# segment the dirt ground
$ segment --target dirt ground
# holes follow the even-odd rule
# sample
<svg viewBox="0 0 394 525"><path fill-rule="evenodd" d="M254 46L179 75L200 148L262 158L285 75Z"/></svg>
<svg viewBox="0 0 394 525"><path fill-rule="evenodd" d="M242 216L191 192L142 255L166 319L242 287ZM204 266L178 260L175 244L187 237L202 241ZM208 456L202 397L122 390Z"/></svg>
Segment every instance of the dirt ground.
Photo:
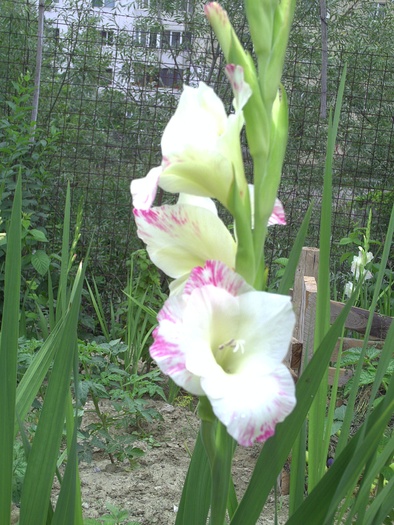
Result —
<svg viewBox="0 0 394 525"><path fill-rule="evenodd" d="M135 468L131 468L129 464L112 464L108 457L98 453L94 454L92 463L80 463L84 517L98 519L109 514L107 503L128 511L129 515L125 523L137 523L141 525L170 525L174 524L181 493L189 462L189 455L193 448L199 424L197 417L187 408L169 405L162 401L155 401L155 408L161 413L163 420L154 422L149 430L154 439L156 447L149 447L143 442L137 442L137 446L145 450L145 455L137 460ZM261 445L249 448L237 448L234 460L233 476L238 497L242 494L246 487L260 450ZM258 524L263 525L274 525L274 497L270 496ZM285 524L287 513L287 496L282 496L280 500L279 517L278 521L280 525Z"/></svg>

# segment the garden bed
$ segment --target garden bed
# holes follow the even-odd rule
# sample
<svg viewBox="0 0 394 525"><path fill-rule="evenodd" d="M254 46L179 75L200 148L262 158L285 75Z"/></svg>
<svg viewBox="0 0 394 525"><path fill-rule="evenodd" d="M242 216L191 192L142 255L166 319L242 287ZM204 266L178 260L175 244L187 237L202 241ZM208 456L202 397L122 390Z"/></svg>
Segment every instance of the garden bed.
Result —
<svg viewBox="0 0 394 525"><path fill-rule="evenodd" d="M110 514L107 504L129 513L124 522L142 525L172 525L175 521L175 513L179 503L182 489L199 424L197 417L187 408L169 405L162 400L152 401L164 420L152 423L149 429L144 430L150 434L149 445L145 440L135 444L146 451L132 466L128 463L113 463L100 452L95 452L91 463L81 462L80 469L84 518L94 518L96 523L103 523L100 519ZM244 493L262 445L256 445L250 448L237 447L233 471L235 484L238 495ZM270 495L263 517L258 521L259 525L269 525L274 523L274 496ZM285 523L287 515L287 495L280 498L279 524Z"/></svg>

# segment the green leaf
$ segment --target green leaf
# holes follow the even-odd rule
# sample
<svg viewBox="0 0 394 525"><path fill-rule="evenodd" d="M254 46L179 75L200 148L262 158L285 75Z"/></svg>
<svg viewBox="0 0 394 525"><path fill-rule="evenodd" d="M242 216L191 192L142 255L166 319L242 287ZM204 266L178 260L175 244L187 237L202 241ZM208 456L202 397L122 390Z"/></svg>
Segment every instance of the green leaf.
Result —
<svg viewBox="0 0 394 525"><path fill-rule="evenodd" d="M67 397L74 356L73 352L76 344L76 335L83 280L84 269L80 268L76 277L76 286L71 303L67 311L60 335L59 345L57 349L49 382L39 421L29 456L29 461L27 466L21 502L20 519L20 525L45 525L48 506L64 425Z"/></svg>
<svg viewBox="0 0 394 525"><path fill-rule="evenodd" d="M16 187L9 230L7 234L8 238L8 243L5 266L4 296L3 315L0 346L0 439L0 524L10 524L13 466L13 453L15 414L15 406L17 371L17 363L19 320L19 313L21 266L21 204L22 196L21 181L19 177Z"/></svg>
<svg viewBox="0 0 394 525"><path fill-rule="evenodd" d="M306 523L310 525L327 525L333 523L334 514L343 499L354 487L368 458L374 453L384 430L394 410L394 399L378 414L374 412L369 430L362 439L363 433L361 428L335 460L332 466L294 515L289 518L286 525L302 525Z"/></svg>
<svg viewBox="0 0 394 525"><path fill-rule="evenodd" d="M211 486L211 480L209 463L200 434L199 432L196 442L186 478L176 518L175 525L200 525L206 523L210 504Z"/></svg>
<svg viewBox="0 0 394 525"><path fill-rule="evenodd" d="M31 236L36 240L40 242L48 242L48 240L45 234L45 233L40 230L36 229L30 229L29 232L30 236Z"/></svg>
<svg viewBox="0 0 394 525"><path fill-rule="evenodd" d="M42 276L46 274L49 268L51 262L50 258L45 251L41 250L37 250L32 254L31 258L31 262L36 271Z"/></svg>
<svg viewBox="0 0 394 525"><path fill-rule="evenodd" d="M279 285L278 294L287 295L294 282L294 278L299 259L308 229L313 206L313 203L311 203L306 213L293 245L284 273Z"/></svg>
<svg viewBox="0 0 394 525"><path fill-rule="evenodd" d="M321 343L330 326L330 258L332 215L332 185L333 173L332 166L341 109L346 76L346 64L342 74L336 102L334 116L330 114L323 186L322 209L321 209L319 245L320 253L318 273L318 284L316 302L316 315L313 346L314 352ZM308 490L311 491L325 472L328 443L325 439L325 418L321 416L326 412L328 369L322 379L320 387L316 393L310 410L308 426L308 449L309 455Z"/></svg>

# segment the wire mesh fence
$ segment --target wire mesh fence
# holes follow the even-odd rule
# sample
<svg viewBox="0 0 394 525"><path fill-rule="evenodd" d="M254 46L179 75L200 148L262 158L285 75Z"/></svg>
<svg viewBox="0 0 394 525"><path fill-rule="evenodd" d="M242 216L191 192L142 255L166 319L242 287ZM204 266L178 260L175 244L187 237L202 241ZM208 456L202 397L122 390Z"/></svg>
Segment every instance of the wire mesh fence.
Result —
<svg viewBox="0 0 394 525"><path fill-rule="evenodd" d="M160 139L165 126L175 109L184 83L194 85L203 80L217 90L231 111L231 92L224 73L224 61L210 29L195 5L188 2L173 6L170 14L146 9L148 4L140 1L135 9L113 10L115 3L105 0L84 7L81 2L66 5L60 1L45 9L42 59L36 141L23 150L24 162L13 160L7 169L14 177L18 167L30 165L30 172L21 173L25 177L41 177L41 187L30 189L37 207L46 212L38 216L37 223L45 226L54 251L59 244L59 229L67 181L71 184L75 212L83 198L82 251L93 238L90 271L110 288L119 292L126 281L126 263L133 251L141 246L136 236L131 210L130 180L146 175L150 168L160 163ZM343 65L348 67L345 96L334 161L333 242L338 241L357 225L365 226L369 207L373 209L373 237L382 240L393 200L394 66L391 55L338 45L329 49L327 105L333 107ZM268 243L268 260L287 255L309 204L313 200L315 204L308 240L308 245L317 245L320 203L324 168L328 118L321 118L322 84L322 65L318 26L311 30L299 20L296 24L287 54L283 81L288 94L290 110L290 133L280 193L286 212L288 226L271 228ZM12 127L16 142L20 115L28 121L36 74L39 12L37 5L24 2L6 2L0 6L0 99L3 147ZM252 51L243 16L237 14L237 28L244 45ZM251 171L250 159L246 159L247 171Z"/></svg>

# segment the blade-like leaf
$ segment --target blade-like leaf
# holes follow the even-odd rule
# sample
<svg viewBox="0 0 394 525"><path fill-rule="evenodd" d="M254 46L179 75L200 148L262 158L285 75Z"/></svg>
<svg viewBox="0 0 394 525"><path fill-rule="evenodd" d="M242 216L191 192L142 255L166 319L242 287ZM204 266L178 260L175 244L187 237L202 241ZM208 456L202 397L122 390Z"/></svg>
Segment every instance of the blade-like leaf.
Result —
<svg viewBox="0 0 394 525"><path fill-rule="evenodd" d="M228 500L229 489L232 482L231 477L231 468L234 449L234 441L227 432L226 427L219 422L217 426L216 447L216 451L213 463L212 472L211 513L211 524L220 524L224 523Z"/></svg>
<svg viewBox="0 0 394 525"><path fill-rule="evenodd" d="M202 441L200 433L199 432L184 485L180 503L176 518L175 525L201 525L206 523L210 504L211 486L211 479L209 462Z"/></svg>
<svg viewBox="0 0 394 525"><path fill-rule="evenodd" d="M347 518L346 524L352 523L352 519L361 508L363 516L369 501L369 495L372 483L376 477L381 471L387 462L393 457L394 449L394 433L388 442L376 459L373 465L373 468L370 468L368 472L364 472L361 485L358 491L356 500Z"/></svg>
<svg viewBox="0 0 394 525"><path fill-rule="evenodd" d="M57 321L65 314L67 305L67 282L69 270L69 250L70 228L70 209L71 205L70 190L70 184L68 183L66 195L65 212L64 211L63 229L62 246L61 259L60 282L57 298L56 321Z"/></svg>
<svg viewBox="0 0 394 525"><path fill-rule="evenodd" d="M294 282L294 278L297 266L307 233L313 206L313 202L309 206L295 240L282 278L279 285L278 294L287 295Z"/></svg>
<svg viewBox="0 0 394 525"><path fill-rule="evenodd" d="M73 353L77 327L81 294L82 290L84 268L80 267L76 279L78 283L72 302L67 312L48 385L44 403L32 446L26 471L22 495L20 517L20 525L45 525L46 515L61 440L63 431L68 389L70 384L71 371L74 357Z"/></svg>
<svg viewBox="0 0 394 525"><path fill-rule="evenodd" d="M367 460L375 451L384 430L394 410L394 400L390 403L386 403L385 409L373 414L373 422L362 440L361 428L348 444L340 455L335 460L331 468L304 502L288 520L287 525L302 525L306 523L310 525L332 525L335 512L344 497L355 485Z"/></svg>
<svg viewBox="0 0 394 525"><path fill-rule="evenodd" d="M316 303L316 316L313 347L317 349L329 328L330 320L330 263L332 200L332 167L334 151L339 122L346 76L346 64L342 73L333 119L330 114L323 186L322 205L320 223L320 240L319 245L320 253L318 273L318 285ZM326 459L324 443L324 431L327 394L327 385L328 369L312 403L308 423L308 451L309 455L308 488L310 492L325 473Z"/></svg>
<svg viewBox="0 0 394 525"><path fill-rule="evenodd" d="M17 359L19 328L20 289L21 269L21 207L22 197L21 182L19 178L16 186L10 224L7 234L7 249L5 266L3 315L0 346L0 462L0 524L10 524L12 485L14 428L15 420L15 405L17 370Z"/></svg>

